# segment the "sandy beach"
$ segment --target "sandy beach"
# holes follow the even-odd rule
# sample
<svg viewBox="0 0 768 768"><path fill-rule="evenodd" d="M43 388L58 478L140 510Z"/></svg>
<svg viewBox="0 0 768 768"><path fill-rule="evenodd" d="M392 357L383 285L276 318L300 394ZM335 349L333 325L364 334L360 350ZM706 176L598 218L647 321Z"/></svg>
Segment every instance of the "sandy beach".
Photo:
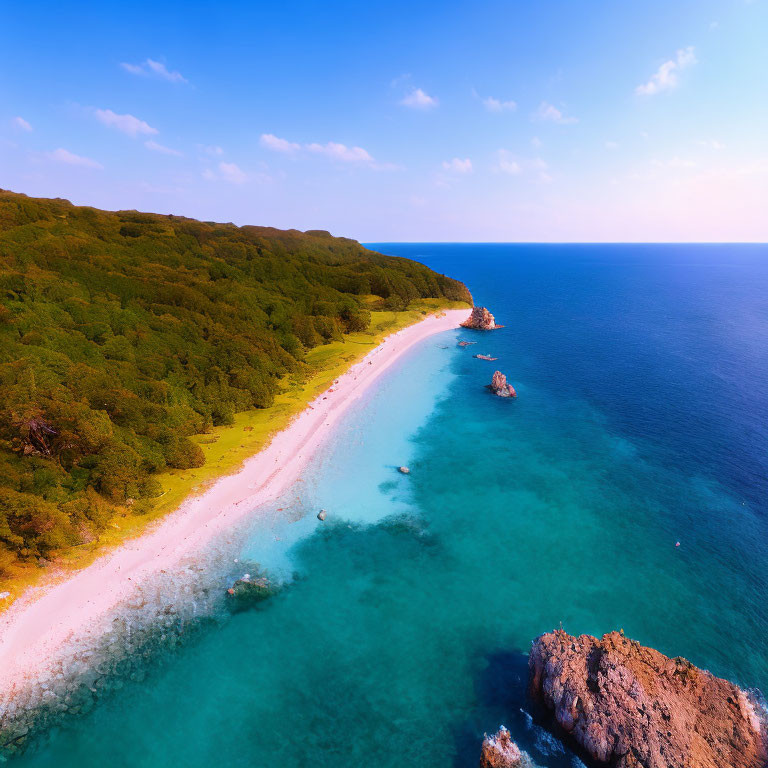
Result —
<svg viewBox="0 0 768 768"><path fill-rule="evenodd" d="M337 422L354 401L363 395L389 367L414 345L432 335L456 328L467 316L468 310L450 310L393 333L305 408L288 427L275 435L267 447L246 461L238 472L220 479L205 492L187 499L178 509L142 535L127 542L66 579L20 599L0 617L0 703L44 681L67 648L87 637L97 637L108 628L112 610L131 597L136 588L207 545L216 535L249 515L257 514L259 506L276 498L295 482L318 447L328 438Z"/></svg>

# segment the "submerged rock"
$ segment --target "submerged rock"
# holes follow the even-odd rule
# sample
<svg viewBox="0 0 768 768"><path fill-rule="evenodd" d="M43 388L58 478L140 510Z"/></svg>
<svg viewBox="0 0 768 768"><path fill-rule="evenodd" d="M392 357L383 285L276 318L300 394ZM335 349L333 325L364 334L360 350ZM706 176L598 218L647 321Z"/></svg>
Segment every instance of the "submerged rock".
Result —
<svg viewBox="0 0 768 768"><path fill-rule="evenodd" d="M482 744L479 768L523 768L523 754L512 739L509 731L502 725L497 733L490 736L486 734Z"/></svg>
<svg viewBox="0 0 768 768"><path fill-rule="evenodd" d="M438 535L433 531L425 520L417 515L405 513L389 516L381 521L377 527L389 538L396 537L399 541L398 545L404 547L404 551L415 556L419 553L423 553L428 549L433 549L441 545L441 541Z"/></svg>
<svg viewBox="0 0 768 768"><path fill-rule="evenodd" d="M462 327L480 330L492 330L504 327L496 324L494 316L484 307L474 307L469 318L461 324Z"/></svg>
<svg viewBox="0 0 768 768"><path fill-rule="evenodd" d="M680 657L672 659L614 632L599 639L586 635L574 637L560 630L540 636L533 644L529 659L530 693L557 732L563 733L575 743L595 765L621 768L764 768L768 759L766 727L749 695L730 682L717 678Z"/></svg>
<svg viewBox="0 0 768 768"><path fill-rule="evenodd" d="M487 388L494 394L501 397L517 397L516 391L512 385L507 382L506 376L499 371L495 371L493 375L491 384L487 385Z"/></svg>
<svg viewBox="0 0 768 768"><path fill-rule="evenodd" d="M321 521L325 520L327 515L326 510L322 509L318 512L317 517L317 519Z"/></svg>
<svg viewBox="0 0 768 768"><path fill-rule="evenodd" d="M259 603L267 599L276 593L278 588L275 584L265 577L252 578L247 574L243 578L235 581L232 587L227 590L228 601L233 610L243 610Z"/></svg>

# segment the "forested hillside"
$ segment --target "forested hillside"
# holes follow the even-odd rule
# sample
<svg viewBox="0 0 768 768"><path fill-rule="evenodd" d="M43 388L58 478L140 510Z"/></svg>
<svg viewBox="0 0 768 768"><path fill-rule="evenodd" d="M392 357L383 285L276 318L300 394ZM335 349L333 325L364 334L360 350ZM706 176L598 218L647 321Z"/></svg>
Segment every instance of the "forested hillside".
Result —
<svg viewBox="0 0 768 768"><path fill-rule="evenodd" d="M17 558L34 558L93 538L107 523L117 505L147 505L158 490L155 474L164 469L200 466L205 457L189 436L231 421L237 411L270 406L281 376L301 371L306 350L368 326L371 308L404 308L412 300L427 297L472 301L464 285L413 261L376 254L351 241L320 231L307 232L200 222L184 218L126 211L114 213L0 191L0 571Z"/></svg>

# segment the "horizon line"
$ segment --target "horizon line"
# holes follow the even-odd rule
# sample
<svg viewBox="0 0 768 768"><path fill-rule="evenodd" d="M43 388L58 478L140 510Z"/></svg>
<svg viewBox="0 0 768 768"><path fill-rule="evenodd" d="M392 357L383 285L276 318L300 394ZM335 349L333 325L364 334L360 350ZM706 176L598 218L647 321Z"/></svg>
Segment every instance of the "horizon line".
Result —
<svg viewBox="0 0 768 768"><path fill-rule="evenodd" d="M724 245L751 245L764 246L768 245L768 241L698 241L694 240L668 241L539 241L532 240L506 241L482 241L462 240L458 241L444 240L361 240L357 241L362 245L396 244L413 245L711 245L715 246Z"/></svg>

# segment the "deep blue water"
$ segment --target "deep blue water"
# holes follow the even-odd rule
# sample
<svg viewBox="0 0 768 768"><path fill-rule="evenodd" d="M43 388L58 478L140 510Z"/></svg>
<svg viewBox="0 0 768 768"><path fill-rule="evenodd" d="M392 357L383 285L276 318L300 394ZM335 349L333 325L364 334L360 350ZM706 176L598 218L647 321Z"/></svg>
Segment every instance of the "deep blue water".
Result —
<svg viewBox="0 0 768 768"><path fill-rule="evenodd" d="M477 303L497 308L510 330L498 343L522 351L520 375L529 383L581 399L598 409L610 429L635 440L652 441L655 460L663 461L661 450L684 472L712 478L765 513L768 493L768 246L697 245L386 245L374 246L392 254L417 259L438 270L464 280L472 289Z"/></svg>
<svg viewBox="0 0 768 768"><path fill-rule="evenodd" d="M506 328L492 333L461 331L430 340L403 361L355 411L297 488L255 524L237 550L220 554L231 572L233 555L285 581L285 589L257 609L231 615L222 609L189 632L186 644L151 654L146 676L103 698L87 717L69 718L16 762L21 766L308 766L475 766L482 734L504 722L540 766L567 766L574 760L525 716L525 655L533 637L561 625L571 632L597 634L617 629L670 655L681 655L746 687L768 688L768 248L762 246L694 246L378 244L382 252L407 256L467 282L478 304L486 304ZM496 367L506 373L520 395L514 402L492 397L484 387ZM496 364L475 359L476 351L499 356ZM322 525L313 516L321 505L331 513ZM413 469L407 478L394 471L401 462ZM461 350L457 337L479 342Z"/></svg>

